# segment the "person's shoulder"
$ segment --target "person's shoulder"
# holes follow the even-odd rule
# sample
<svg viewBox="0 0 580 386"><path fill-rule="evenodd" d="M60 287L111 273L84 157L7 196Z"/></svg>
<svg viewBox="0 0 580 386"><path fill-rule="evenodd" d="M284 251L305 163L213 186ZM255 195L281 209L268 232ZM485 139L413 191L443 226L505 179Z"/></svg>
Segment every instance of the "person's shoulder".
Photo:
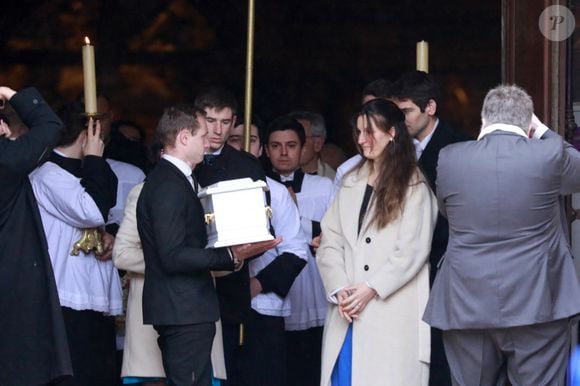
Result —
<svg viewBox="0 0 580 386"><path fill-rule="evenodd" d="M125 162L107 158L106 160L115 174L116 174L119 179L127 179L133 180L137 182L141 182L145 179L145 175L143 171L139 168L131 164Z"/></svg>
<svg viewBox="0 0 580 386"><path fill-rule="evenodd" d="M306 173L304 175L304 180L309 184L311 184L322 190L327 189L332 189L333 183L333 181L329 178L324 176L314 175Z"/></svg>
<svg viewBox="0 0 580 386"><path fill-rule="evenodd" d="M60 176L73 176L70 173L56 164L50 161L46 161L29 174L31 179L45 179L49 180L52 178L60 178Z"/></svg>
<svg viewBox="0 0 580 386"><path fill-rule="evenodd" d="M467 140L455 142L450 143L441 149L439 155L439 163L443 159L456 156L457 154L461 154L465 155L466 153L470 153L474 151L481 144L476 140L471 139Z"/></svg>
<svg viewBox="0 0 580 386"><path fill-rule="evenodd" d="M362 157L360 154L356 154L342 163L337 169L337 174L344 174L349 171L353 169L356 165L362 161Z"/></svg>
<svg viewBox="0 0 580 386"><path fill-rule="evenodd" d="M440 120L436 130L436 132L439 131L440 135L448 141L448 143L453 143L473 140L474 138L462 131L454 127L447 122L442 120Z"/></svg>
<svg viewBox="0 0 580 386"><path fill-rule="evenodd" d="M237 160L249 164L256 165L260 165L258 159L248 152L244 151L238 150L226 144L223 149L224 155L228 157L231 160Z"/></svg>
<svg viewBox="0 0 580 386"><path fill-rule="evenodd" d="M271 191L273 195L275 192L283 191L287 191L287 189L285 185L267 176L266 178L266 182L270 191Z"/></svg>

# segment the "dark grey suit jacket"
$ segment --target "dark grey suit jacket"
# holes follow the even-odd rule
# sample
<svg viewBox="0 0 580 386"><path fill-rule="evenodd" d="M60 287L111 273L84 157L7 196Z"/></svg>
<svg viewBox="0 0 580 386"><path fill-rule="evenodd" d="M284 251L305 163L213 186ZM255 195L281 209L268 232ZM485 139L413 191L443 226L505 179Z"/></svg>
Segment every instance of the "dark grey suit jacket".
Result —
<svg viewBox="0 0 580 386"><path fill-rule="evenodd" d="M145 324L164 325L179 325L214 322L219 318L219 310L215 288L210 270L234 270L234 264L226 248L206 249L207 239L203 208L190 183L181 171L167 160L162 159L148 176L137 203L137 225L143 248L146 268L143 295L143 315Z"/></svg>
<svg viewBox="0 0 580 386"><path fill-rule="evenodd" d="M449 219L449 241L442 265L437 275L423 320L442 330L460 329L500 328L536 324L565 318L580 312L580 283L575 271L570 250L561 224L559 196L580 190L580 154L555 134L549 130L540 141L504 131L495 131L485 136L482 140L465 142L447 146L439 154L437 189L440 210Z"/></svg>

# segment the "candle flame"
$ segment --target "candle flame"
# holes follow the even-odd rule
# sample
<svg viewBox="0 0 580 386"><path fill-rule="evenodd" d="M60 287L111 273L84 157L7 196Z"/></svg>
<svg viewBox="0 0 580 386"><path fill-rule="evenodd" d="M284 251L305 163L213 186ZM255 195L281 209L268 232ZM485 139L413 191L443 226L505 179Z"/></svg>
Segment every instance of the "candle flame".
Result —
<svg viewBox="0 0 580 386"><path fill-rule="evenodd" d="M90 43L90 41L88 37L86 35L85 38L85 42L88 46Z"/></svg>

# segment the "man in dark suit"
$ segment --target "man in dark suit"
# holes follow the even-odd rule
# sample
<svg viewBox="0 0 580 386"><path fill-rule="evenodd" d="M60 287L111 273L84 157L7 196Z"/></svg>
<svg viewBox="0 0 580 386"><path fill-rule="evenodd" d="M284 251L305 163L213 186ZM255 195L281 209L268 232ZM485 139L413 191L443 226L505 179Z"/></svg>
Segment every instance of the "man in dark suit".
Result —
<svg viewBox="0 0 580 386"><path fill-rule="evenodd" d="M427 73L420 71L415 71L404 74L393 86L392 92L394 101L405 115L407 127L414 141L418 163L430 184L436 194L437 166L440 150L452 143L469 140L470 138L464 134L456 131L438 117L439 90L437 84ZM450 382L449 370L441 337L441 331L432 328L431 341L431 368L429 385L434 386L448 386ZM430 263L430 283L432 284L436 274L439 262L447 247L448 235L448 224L446 219L439 213L434 231L429 259Z"/></svg>
<svg viewBox="0 0 580 386"><path fill-rule="evenodd" d="M485 98L482 110L482 128L478 140L451 145L440 152L438 170L437 192L440 210L449 220L449 244L433 287L424 318L431 325L441 329L454 385L494 385L507 374L511 385L564 385L570 342L569 317L580 313L580 283L561 221L559 196L580 191L580 153L541 123L532 119L533 106L531 98L519 87L502 85L491 90Z"/></svg>
<svg viewBox="0 0 580 386"><path fill-rule="evenodd" d="M143 309L144 323L153 325L160 335L158 342L162 353L163 363L170 384L180 386L200 385L207 386L211 385L211 372L210 353L215 330L215 322L219 317L218 303L210 271L240 269L243 259L274 247L280 240L276 240L227 248L205 249L207 237L204 219L204 211L196 194L197 184L191 175L193 168L203 160L203 156L209 145L206 126L203 112L190 108L179 108L173 107L165 110L157 128L157 136L163 145L164 155L147 178L137 204L138 231L142 242L146 267L143 297Z"/></svg>
<svg viewBox="0 0 580 386"><path fill-rule="evenodd" d="M5 122L0 122L0 239L0 308L3 314L0 318L0 385L28 386L33 385L43 385L68 375L72 375L72 370L63 318L45 236L37 203L27 175L46 159L62 134L62 123L35 89L26 89L17 93L9 88L0 86L0 105L8 101L30 131L13 141L6 138L11 134Z"/></svg>
<svg viewBox="0 0 580 386"><path fill-rule="evenodd" d="M235 149L226 143L232 128L236 122L237 104L236 99L230 91L221 87L215 86L202 91L196 98L195 106L205 112L208 130L209 148L206 153L205 160L195 170L195 174L200 184L205 187L218 182L234 179L248 177L254 180L261 180L266 181L266 177L259 161L252 155ZM243 340L243 325L247 323L252 313L251 305L250 280L248 267L246 264L241 270L225 277L216 278L216 286L220 308L222 324L224 353L228 380L222 382L224 386L235 386L239 382L241 369L244 365L239 343ZM273 269L270 273L275 277Z"/></svg>

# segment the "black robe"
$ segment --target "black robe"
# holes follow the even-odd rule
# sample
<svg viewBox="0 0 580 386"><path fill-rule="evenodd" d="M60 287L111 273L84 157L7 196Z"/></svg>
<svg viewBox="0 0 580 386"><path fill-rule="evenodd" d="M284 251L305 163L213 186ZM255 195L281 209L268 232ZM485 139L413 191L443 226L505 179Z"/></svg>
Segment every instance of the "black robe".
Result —
<svg viewBox="0 0 580 386"><path fill-rule="evenodd" d="M54 277L38 207L27 175L44 160L58 141L62 128L62 123L35 89L25 89L14 96L9 102L31 131L14 141L0 138L0 307L0 323L0 386L27 386L44 384L72 373L65 329Z"/></svg>

